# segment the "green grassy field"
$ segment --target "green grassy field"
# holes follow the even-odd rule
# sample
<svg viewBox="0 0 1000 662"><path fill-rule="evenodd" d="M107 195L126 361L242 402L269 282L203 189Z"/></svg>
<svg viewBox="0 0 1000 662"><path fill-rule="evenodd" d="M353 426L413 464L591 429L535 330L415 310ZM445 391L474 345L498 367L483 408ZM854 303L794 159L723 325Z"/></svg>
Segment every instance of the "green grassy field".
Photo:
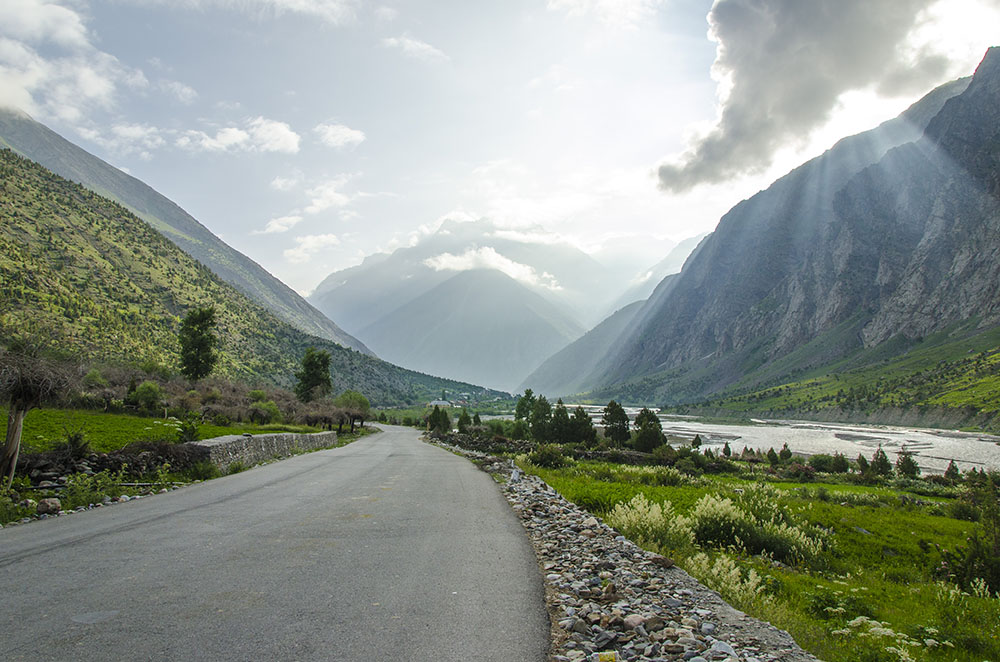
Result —
<svg viewBox="0 0 1000 662"><path fill-rule="evenodd" d="M178 421L174 419L153 418L124 414L111 414L87 410L47 409L32 409L25 417L22 434L22 452L40 452L50 450L65 440L70 433L81 432L94 452L108 452L120 449L130 443L140 441L176 441ZM272 432L315 432L317 428L293 425L267 425L239 424L225 427L208 424L198 425L198 439L205 439L232 434ZM5 434L7 423L7 409L0 409L0 429Z"/></svg>
<svg viewBox="0 0 1000 662"><path fill-rule="evenodd" d="M944 497L932 499L897 489L817 481L805 484L786 481L766 484L733 476L690 478L665 468L626 468L612 464L577 462L561 469L543 469L521 460L523 468L542 477L568 499L592 511L647 548L674 556L680 565L739 608L791 632L801 646L828 662L935 660L964 661L1000 660L1000 598L960 590L939 580L935 572L944 558L942 551L962 547L978 525L953 517L956 499ZM757 512L759 530L733 534ZM703 541L719 525L728 544ZM697 534L695 542L678 533L678 518ZM650 502L632 509L624 507L639 494ZM758 535L767 550L748 552ZM749 543L732 547L734 535ZM659 520L661 506L670 516Z"/></svg>

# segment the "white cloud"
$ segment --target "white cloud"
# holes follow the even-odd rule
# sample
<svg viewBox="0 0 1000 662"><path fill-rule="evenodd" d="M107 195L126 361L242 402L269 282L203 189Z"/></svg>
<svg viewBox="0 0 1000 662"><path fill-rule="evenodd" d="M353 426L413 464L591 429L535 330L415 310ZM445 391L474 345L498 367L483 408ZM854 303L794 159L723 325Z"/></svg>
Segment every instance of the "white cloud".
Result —
<svg viewBox="0 0 1000 662"><path fill-rule="evenodd" d="M36 43L43 42L51 42L64 48L84 49L90 46L85 26L81 16L69 8L43 0L4 0L0 5L0 33L17 40Z"/></svg>
<svg viewBox="0 0 1000 662"><path fill-rule="evenodd" d="M704 183L721 183L743 175L764 173L782 149L807 146L810 137L836 114L844 114L842 102L851 92L866 91L870 96L897 97L922 93L958 74L956 55L950 47L957 40L955 31L947 28L947 17L959 17L966 30L969 25L967 8L996 2L965 3L967 7L958 7L955 0L895 0L886 3L867 0L839 0L835 3L805 2L798 0L715 0L708 17L711 37L718 45L712 73L718 84L719 105L717 122L695 139L685 153L659 167L660 185L675 194ZM967 40L987 39L984 33L965 35ZM982 11L983 22L996 26L996 12L991 22ZM980 42L979 57L990 42Z"/></svg>
<svg viewBox="0 0 1000 662"><path fill-rule="evenodd" d="M193 151L235 151L296 153L299 149L300 136L286 123L259 117L245 121L242 127L232 126L220 128L212 135L200 130L187 130L181 133L175 142L178 147Z"/></svg>
<svg viewBox="0 0 1000 662"><path fill-rule="evenodd" d="M489 269L499 271L513 279L532 286L545 288L553 291L557 291L562 289L555 277L544 271L540 276L532 266L516 262L500 254L492 247L471 248L461 255L445 253L424 260L423 264L437 271L465 271L479 269Z"/></svg>
<svg viewBox="0 0 1000 662"><path fill-rule="evenodd" d="M351 128L345 125L336 123L321 123L313 129L319 136L320 141L327 146L339 149L356 146L365 140L366 137L363 131Z"/></svg>
<svg viewBox="0 0 1000 662"><path fill-rule="evenodd" d="M185 84L178 81L168 80L164 80L159 83L159 88L168 93L178 100L182 104L187 105L191 104L197 99L198 95L197 91Z"/></svg>
<svg viewBox="0 0 1000 662"><path fill-rule="evenodd" d="M243 147L248 144L250 135L245 131L234 127L227 127L218 130L213 137L201 130L186 130L176 141L176 145L181 148L196 151L225 151L235 147Z"/></svg>
<svg viewBox="0 0 1000 662"><path fill-rule="evenodd" d="M256 230L252 234L269 234L286 232L303 220L303 216L293 215L289 215L272 219L268 222L263 230Z"/></svg>
<svg viewBox="0 0 1000 662"><path fill-rule="evenodd" d="M304 209L307 214L316 214L334 207L343 207L350 203L351 198L340 190L348 181L348 176L340 176L314 186L306 192L311 198L310 204Z"/></svg>
<svg viewBox="0 0 1000 662"><path fill-rule="evenodd" d="M383 46L400 50L405 56L426 61L445 61L449 60L448 56L442 51L427 43L404 34L403 36L399 37L386 38L382 40Z"/></svg>
<svg viewBox="0 0 1000 662"><path fill-rule="evenodd" d="M279 175L273 178L269 185L274 190L285 192L290 191L297 187L299 183L299 176L285 177Z"/></svg>
<svg viewBox="0 0 1000 662"><path fill-rule="evenodd" d="M300 136L292 130L290 126L286 123L260 117L256 117L249 122L248 129L256 149L267 152L297 153L299 150Z"/></svg>
<svg viewBox="0 0 1000 662"><path fill-rule="evenodd" d="M328 247L339 245L340 241L336 235L332 234L324 234L320 235L308 235L295 238L296 246L293 248L283 250L284 257L289 261L293 263L301 263L308 262L314 254Z"/></svg>
<svg viewBox="0 0 1000 662"><path fill-rule="evenodd" d="M563 11L572 16L593 16L606 25L617 27L635 27L651 19L659 7L664 4L664 0L547 0L547 9L555 11Z"/></svg>

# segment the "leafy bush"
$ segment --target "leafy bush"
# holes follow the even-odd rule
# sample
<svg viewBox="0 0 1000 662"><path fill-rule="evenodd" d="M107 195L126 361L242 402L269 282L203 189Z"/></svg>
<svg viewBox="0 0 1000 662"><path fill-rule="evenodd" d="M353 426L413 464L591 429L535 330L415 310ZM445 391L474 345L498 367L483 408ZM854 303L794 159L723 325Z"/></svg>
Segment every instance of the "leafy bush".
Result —
<svg viewBox="0 0 1000 662"><path fill-rule="evenodd" d="M691 549L694 545L694 536L687 519L674 513L670 501L660 504L649 501L641 492L628 502L617 504L606 517L607 523L627 537L640 545L658 550L662 553L671 553Z"/></svg>
<svg viewBox="0 0 1000 662"><path fill-rule="evenodd" d="M706 553L697 553L682 564L685 570L708 587L720 593L724 599L740 609L750 609L771 603L772 599L764 590L766 580L752 568L745 572L741 570L733 558L726 554L719 554L713 561Z"/></svg>
<svg viewBox="0 0 1000 662"><path fill-rule="evenodd" d="M537 466L553 469L562 467L567 465L569 461L564 455L561 446L554 444L540 444L536 449L528 455L528 461Z"/></svg>
<svg viewBox="0 0 1000 662"><path fill-rule="evenodd" d="M164 399L164 393L161 387L157 383L150 381L145 381L137 386L131 397L132 401L141 409L152 412L158 409L161 405Z"/></svg>

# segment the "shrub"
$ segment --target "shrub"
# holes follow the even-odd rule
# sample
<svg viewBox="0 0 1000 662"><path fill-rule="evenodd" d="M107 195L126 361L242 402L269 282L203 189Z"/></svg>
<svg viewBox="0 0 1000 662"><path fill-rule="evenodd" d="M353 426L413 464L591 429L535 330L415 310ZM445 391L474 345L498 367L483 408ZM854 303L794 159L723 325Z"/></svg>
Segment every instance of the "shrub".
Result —
<svg viewBox="0 0 1000 662"><path fill-rule="evenodd" d="M713 562L706 553L699 553L686 560L683 564L685 570L705 585L719 593L727 601L739 608L745 610L770 604L774 599L764 592L765 579L752 568L745 573L741 571L734 559L725 554L718 555Z"/></svg>
<svg viewBox="0 0 1000 662"><path fill-rule="evenodd" d="M670 501L660 504L650 501L640 492L627 503L618 503L607 516L607 523L635 542L645 547L654 549L660 552L675 552L690 549L694 544L694 537L687 519L674 513Z"/></svg>
<svg viewBox="0 0 1000 662"><path fill-rule="evenodd" d="M558 468L568 465L568 460L563 453L561 447L555 444L541 444L532 452L527 457L528 461L537 466L548 468Z"/></svg>
<svg viewBox="0 0 1000 662"><path fill-rule="evenodd" d="M147 380L138 385L131 396L132 401L140 408L147 411L154 411L160 407L164 398L164 394L162 389L157 383Z"/></svg>

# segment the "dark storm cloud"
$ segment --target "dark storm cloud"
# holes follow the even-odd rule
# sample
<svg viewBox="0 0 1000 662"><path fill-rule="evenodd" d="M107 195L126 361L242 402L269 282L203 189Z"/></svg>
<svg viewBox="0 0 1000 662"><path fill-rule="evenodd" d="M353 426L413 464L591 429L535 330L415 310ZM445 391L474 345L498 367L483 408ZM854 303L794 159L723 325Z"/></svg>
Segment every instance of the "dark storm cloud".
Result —
<svg viewBox="0 0 1000 662"><path fill-rule="evenodd" d="M810 132L827 120L839 96L846 91L872 86L881 93L894 94L926 88L946 71L948 60L933 52L911 52L902 46L918 19L918 14L935 0L716 0L708 16L712 36L719 43L714 72L731 83L716 126L692 145L677 164L662 164L658 170L661 188L679 193L701 183L722 182L736 175L763 171L770 165L773 154L780 146L806 139Z"/></svg>

